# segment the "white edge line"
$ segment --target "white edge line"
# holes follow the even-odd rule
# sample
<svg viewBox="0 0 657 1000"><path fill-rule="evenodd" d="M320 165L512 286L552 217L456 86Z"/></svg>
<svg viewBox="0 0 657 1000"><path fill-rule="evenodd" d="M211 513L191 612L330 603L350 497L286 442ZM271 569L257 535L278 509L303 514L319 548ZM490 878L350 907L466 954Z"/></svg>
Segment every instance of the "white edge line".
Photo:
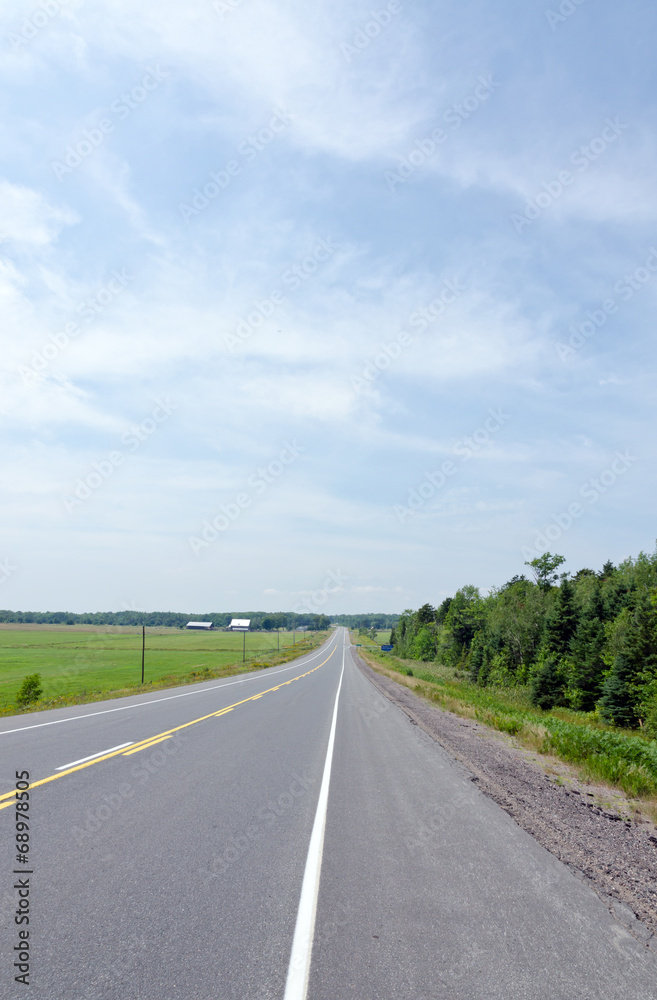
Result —
<svg viewBox="0 0 657 1000"><path fill-rule="evenodd" d="M308 851L285 989L284 1000L306 1000L310 969L322 859L330 779L335 738L339 699L345 664L345 649L343 636L343 647L342 670L335 700L335 704L319 798Z"/></svg>
<svg viewBox="0 0 657 1000"><path fill-rule="evenodd" d="M264 672L260 671L252 676L229 682L186 692L180 694L142 702L78 716L27 726L9 730L0 731L0 736L7 735L32 729L64 723L115 712L139 708L154 704L220 689L237 684L246 683L261 678ZM267 676L275 676L280 673L296 668L299 664L299 660L304 660L304 655L291 665L267 674ZM309 662L326 651L320 647L320 650L305 662Z"/></svg>
<svg viewBox="0 0 657 1000"><path fill-rule="evenodd" d="M55 769L57 771L63 770L96 758L120 749L126 748L134 745L134 741L131 741L108 749L70 763Z"/></svg>

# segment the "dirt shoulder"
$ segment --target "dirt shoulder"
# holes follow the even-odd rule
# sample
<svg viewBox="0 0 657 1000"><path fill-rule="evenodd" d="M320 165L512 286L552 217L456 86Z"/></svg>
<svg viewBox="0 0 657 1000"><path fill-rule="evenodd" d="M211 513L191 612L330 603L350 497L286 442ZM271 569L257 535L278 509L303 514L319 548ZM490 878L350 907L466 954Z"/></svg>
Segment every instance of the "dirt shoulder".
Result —
<svg viewBox="0 0 657 1000"><path fill-rule="evenodd" d="M587 880L617 918L640 940L657 950L657 827L635 811L633 803L621 792L581 781L575 769L562 762L519 746L515 739L481 724L437 708L412 691L413 680L378 666L374 669L360 657L356 656L357 665L376 687L453 756L466 766L480 790L495 801L526 831L581 878Z"/></svg>

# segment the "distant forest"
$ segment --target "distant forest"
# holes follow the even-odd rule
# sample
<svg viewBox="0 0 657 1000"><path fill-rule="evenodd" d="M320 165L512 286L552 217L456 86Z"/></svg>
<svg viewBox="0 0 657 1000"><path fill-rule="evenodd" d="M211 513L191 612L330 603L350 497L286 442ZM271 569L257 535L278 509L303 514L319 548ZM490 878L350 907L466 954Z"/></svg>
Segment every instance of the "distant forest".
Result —
<svg viewBox="0 0 657 1000"><path fill-rule="evenodd" d="M394 627L399 621L399 615L385 614L346 615L302 614L290 612L259 612L239 611L228 613L212 613L144 612L129 610L118 612L99 612L79 614L67 612L28 612L0 610L0 623L51 624L79 624L123 626L154 626L184 627L188 621L212 621L217 628L227 626L233 618L247 618L251 620L251 628L255 630L267 630L301 628L313 630L324 630L333 623L354 628L362 627L383 630Z"/></svg>
<svg viewBox="0 0 657 1000"><path fill-rule="evenodd" d="M267 630L301 628L312 630L323 630L330 626L332 619L324 615L238 611L230 613L208 613L144 612L129 610L118 612L99 612L79 614L67 612L28 612L0 610L0 623L6 623L75 625L82 624L116 626L164 626L184 628L188 621L212 621L216 627L224 627L230 624L231 618L247 618L251 620L251 630Z"/></svg>
<svg viewBox="0 0 657 1000"><path fill-rule="evenodd" d="M548 552L527 564L533 576L532 581L520 574L484 597L475 586L465 586L435 608L429 604L403 613L390 638L397 655L406 658L439 662L465 673L475 683L482 686L528 686L532 704L544 709L563 707L593 714L611 725L643 729L650 737L657 738L657 550L652 556L641 552L636 559L629 558L616 567L609 561L597 572L585 567L573 574L559 572L565 558Z"/></svg>
<svg viewBox="0 0 657 1000"><path fill-rule="evenodd" d="M350 615L335 615L331 616L331 622L343 626L351 628L361 628L383 630L394 627L398 624L400 618L400 614L386 614L368 613L370 614Z"/></svg>

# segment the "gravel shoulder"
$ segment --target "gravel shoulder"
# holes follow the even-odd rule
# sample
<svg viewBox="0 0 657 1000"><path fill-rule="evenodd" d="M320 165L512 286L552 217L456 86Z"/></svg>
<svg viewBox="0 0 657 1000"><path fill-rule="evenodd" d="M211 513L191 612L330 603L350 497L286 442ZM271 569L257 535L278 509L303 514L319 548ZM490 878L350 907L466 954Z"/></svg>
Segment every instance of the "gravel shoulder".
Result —
<svg viewBox="0 0 657 1000"><path fill-rule="evenodd" d="M555 758L533 752L519 745L515 739L482 724L436 708L411 690L414 682L382 667L375 670L352 650L361 671L384 695L404 711L412 723L417 724L467 768L481 791L495 801L526 831L581 878L587 881L608 906L616 918L638 939L657 951L657 828L637 811L623 793L601 785L589 784L580 780L575 769Z"/></svg>

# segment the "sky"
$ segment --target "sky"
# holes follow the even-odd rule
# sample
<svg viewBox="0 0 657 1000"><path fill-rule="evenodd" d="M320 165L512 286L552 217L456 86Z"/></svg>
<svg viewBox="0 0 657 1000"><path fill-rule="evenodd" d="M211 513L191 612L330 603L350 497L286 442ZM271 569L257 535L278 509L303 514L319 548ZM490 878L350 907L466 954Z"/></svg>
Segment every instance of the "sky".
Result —
<svg viewBox="0 0 657 1000"><path fill-rule="evenodd" d="M0 227L1 431L0 606L14 610L311 610L316 613L395 612L442 600L467 583L486 591L529 569L524 564L547 550L566 556L565 570L602 566L655 548L654 318L657 301L657 154L655 124L657 8L646 0L495 0L392 0L388 4L334 0L39 0L5 0L0 11Z"/></svg>

